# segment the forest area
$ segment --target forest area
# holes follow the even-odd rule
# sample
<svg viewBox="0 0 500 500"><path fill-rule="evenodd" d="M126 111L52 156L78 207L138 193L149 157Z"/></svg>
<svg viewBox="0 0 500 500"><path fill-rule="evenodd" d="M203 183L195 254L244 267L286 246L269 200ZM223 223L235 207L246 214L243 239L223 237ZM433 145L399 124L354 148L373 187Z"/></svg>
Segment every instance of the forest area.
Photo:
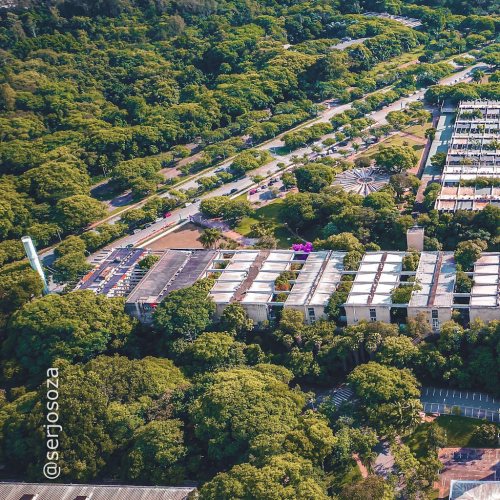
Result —
<svg viewBox="0 0 500 500"><path fill-rule="evenodd" d="M253 147L284 132L287 147L298 147L345 126L354 134L370 126L365 114L425 86L427 103L436 104L446 99L500 98L499 0L352 0L83 0L19 0L14 8L0 10L0 461L0 478L42 481L47 369L57 368L59 376L61 482L115 482L146 485L198 484L201 500L257 499L408 500L430 498L440 466L436 451L448 442L445 431L436 424L425 426L425 438L417 456L410 442L420 424L420 387L430 385L485 391L500 398L500 322L461 324L459 318L444 324L437 339L426 319L409 320L405 328L379 322L344 325L339 310L350 289L350 278L345 279L327 303L327 319L307 326L302 312L284 310L274 322L256 326L237 302L227 306L219 320L215 318L215 303L207 296L213 281L209 278L169 294L156 310L153 325L143 325L125 313L123 298L109 298L86 291L44 295L41 279L28 267L20 237L29 234L40 249L55 245L56 279L63 281L88 268L87 255L189 199L161 172L174 168L196 148L200 157L179 167L181 179L234 155L232 170L208 181L197 195L267 163L270 158ZM419 182L404 172L417 163L415 157L399 147L376 153L392 177L387 189L363 198L331 187L335 175L353 166L344 160L297 161L295 172L284 179L298 190L283 200L279 221L300 231L315 228L314 248L347 252L346 269L356 269L364 252L382 249L402 250L407 229L415 223L412 208ZM471 286L465 273L479 252L499 250L500 208L491 206L481 212L439 213L432 208L438 192L430 185L417 222L426 229L425 250L455 250L464 289ZM435 85L454 70L445 60L466 52L496 68L488 83ZM115 194L130 190L135 200L152 199L116 224L102 224L90 232L89 225L106 217L105 201L94 193L105 182ZM252 213L247 205L221 196L202 201L201 213L235 222ZM310 128L307 135L288 130L316 116L325 100L354 104L351 110ZM393 472L385 479L373 473L378 443L389 442L395 461ZM317 395L348 382L354 396L343 405ZM474 430L473 443L493 447L498 428L486 423ZM371 10L420 19L423 29L413 29L394 20L362 15ZM379 71L381 63L415 52L416 64ZM422 106L415 106L393 120L421 120ZM347 38L361 41L341 50L330 47ZM353 456L368 470L362 478ZM152 196L169 190L168 199Z"/></svg>

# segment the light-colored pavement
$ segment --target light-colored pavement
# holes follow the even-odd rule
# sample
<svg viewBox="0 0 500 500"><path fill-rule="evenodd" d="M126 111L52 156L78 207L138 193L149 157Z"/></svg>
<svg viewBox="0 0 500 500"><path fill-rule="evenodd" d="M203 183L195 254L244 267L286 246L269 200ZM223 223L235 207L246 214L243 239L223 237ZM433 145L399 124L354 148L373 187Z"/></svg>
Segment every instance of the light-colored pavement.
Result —
<svg viewBox="0 0 500 500"><path fill-rule="evenodd" d="M344 41L337 44L331 47L332 49L343 50L353 45L361 43L362 43L370 38L368 37L366 38L362 38Z"/></svg>
<svg viewBox="0 0 500 500"><path fill-rule="evenodd" d="M163 228L168 229L173 222L177 223L199 213L200 200L179 209L172 211L172 217L152 224L138 232L124 237L111 243L110 247L133 245L144 241L156 234ZM280 171L279 163L285 163L290 169L292 157L299 157L313 153L312 146L306 146L283 155L273 155L274 159L269 163L249 172L250 176L262 175L266 178ZM422 89L411 96L403 98L384 108L369 115L377 124L384 124L387 114L391 111L398 110L412 102L422 99L426 89ZM228 194L233 190L239 192L252 187L256 184L248 177L234 181L204 195L200 199ZM324 110L317 118L307 123L305 127L311 126L315 123L328 122L330 118L351 108L351 104L347 103ZM440 84L447 85L462 81L470 81L468 74L476 68L484 67L484 63L476 65L465 69L441 80ZM214 175L215 171L222 167L226 168L230 166L232 158L223 163L181 184L183 189L197 187L196 179L203 177ZM256 147L255 149L272 151L284 145L282 138L286 133L282 133L274 139ZM53 249L48 249L39 253L45 263L50 264L53 259ZM119 220L121 215L117 214L104 221L112 223ZM327 134L321 140L334 136L334 134ZM169 196L167 192L159 195L161 197ZM294 129L304 128L303 124ZM144 203L145 201L138 203L137 207ZM339 156L337 153L331 156Z"/></svg>
<svg viewBox="0 0 500 500"><path fill-rule="evenodd" d="M429 404L438 405L442 407L446 406L450 408L454 406L473 408L480 410L487 410L500 416L500 402L492 396L482 392L454 389L440 389L433 387L424 387L420 398L422 403ZM433 410L440 413L438 410Z"/></svg>

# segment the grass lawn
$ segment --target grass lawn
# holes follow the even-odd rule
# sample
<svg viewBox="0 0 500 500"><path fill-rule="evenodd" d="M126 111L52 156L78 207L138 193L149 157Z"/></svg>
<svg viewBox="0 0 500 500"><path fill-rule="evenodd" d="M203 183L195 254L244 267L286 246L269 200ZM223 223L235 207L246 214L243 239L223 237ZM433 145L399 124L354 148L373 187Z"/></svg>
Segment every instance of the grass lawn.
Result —
<svg viewBox="0 0 500 500"><path fill-rule="evenodd" d="M473 433L475 429L486 422L480 419L475 419L459 416L446 415L437 417L435 422L446 431L448 443L447 444L448 447L478 447L473 438ZM425 454L425 442L427 438L427 429L430 423L425 423L420 425L406 441L406 443L415 454L419 458Z"/></svg>
<svg viewBox="0 0 500 500"><path fill-rule="evenodd" d="M353 459L347 469L343 475L336 474L327 478L332 480L332 486L335 491L340 491L344 487L348 485L352 484L361 480L362 476L356 463Z"/></svg>
<svg viewBox="0 0 500 500"><path fill-rule="evenodd" d="M284 199L280 198L263 207L257 209L252 217L244 217L234 229L236 231L244 236L249 236L251 232L251 226L259 222L269 222L273 224L273 232L278 241L278 248L290 248L292 243L294 243L297 239L287 228L286 226L279 221L279 212Z"/></svg>
<svg viewBox="0 0 500 500"><path fill-rule="evenodd" d="M425 137L425 131L432 126L432 120L431 120L422 125L416 124L418 125L413 125L404 129L403 133L404 132L414 135L423 139L427 140Z"/></svg>
<svg viewBox="0 0 500 500"><path fill-rule="evenodd" d="M396 69L403 65L415 60L424 53L423 46L420 46L409 52L401 55L390 60L379 63L367 73L367 77L373 78L378 75L382 74L388 71Z"/></svg>
<svg viewBox="0 0 500 500"><path fill-rule="evenodd" d="M358 155L356 156L366 156L373 157L378 151L381 147L398 146L402 146L406 144L414 150L419 160L419 162L424 150L425 145L418 142L411 137L398 135L394 135L372 146Z"/></svg>

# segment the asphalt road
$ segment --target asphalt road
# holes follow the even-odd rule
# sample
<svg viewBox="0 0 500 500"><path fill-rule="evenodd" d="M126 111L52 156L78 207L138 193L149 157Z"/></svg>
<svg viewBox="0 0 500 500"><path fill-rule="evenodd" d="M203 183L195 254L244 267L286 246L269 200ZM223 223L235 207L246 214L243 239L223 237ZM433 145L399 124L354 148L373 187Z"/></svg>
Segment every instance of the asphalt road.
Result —
<svg viewBox="0 0 500 500"><path fill-rule="evenodd" d="M487 394L478 392L454 389L423 388L421 396L421 402L428 404L445 405L449 407L455 406L468 407L496 412L500 412L500 401Z"/></svg>
<svg viewBox="0 0 500 500"><path fill-rule="evenodd" d="M279 137L255 149L269 150L275 159L269 163L249 172L249 176L261 175L267 177L281 171L277 163L289 164L293 156L309 155L313 153L312 146L303 147L282 155L276 155L273 151L284 146L283 139ZM113 242L112 246L135 244L139 241L145 240L154 234L163 227L168 227L172 222L186 219L199 213L199 201L188 206L172 211L172 217L153 224L149 227L135 234L127 236L117 241ZM401 99L384 108L369 115L377 124L384 124L388 113L395 110L399 110L411 103L423 99L426 89L421 89L410 96ZM227 194L235 188L238 192L253 186L254 183L248 176L227 184L202 196L200 199ZM480 64L463 70L443 79L440 83L444 85L452 84L461 81L469 81L471 77L466 77L473 69L484 65ZM349 103L325 110L320 117L306 126L310 126L315 123L329 121L331 117L351 108L351 104ZM232 161L230 160L204 173L199 177L207 177L215 174L215 170L229 167ZM183 190L198 186L196 179L192 179L182 185ZM321 139L334 136L336 134L328 134ZM330 155L340 157L339 153ZM118 216L110 222L120 219ZM159 196L168 196L167 193Z"/></svg>
<svg viewBox="0 0 500 500"><path fill-rule="evenodd" d="M134 234L126 236L110 244L109 248L114 247L140 244L155 235L162 229L168 229L172 224L186 219L199 213L199 201L171 212L172 216L155 223L148 227ZM257 175L268 177L280 171L277 163L285 163L289 169L292 157L313 154L312 146L304 147L282 155L276 155L275 150L284 146L282 138L284 133L274 139L256 148L262 150L267 150L274 156L274 160L269 163L251 171L248 175L253 177ZM378 125L386 123L386 116L391 111L398 110L412 102L423 99L426 89L421 89L410 96L403 98L380 110L369 115ZM201 199L228 194L233 190L240 192L255 185L249 176L243 178L227 184L200 197ZM337 106L324 110L315 120L311 120L305 127L306 128L316 123L327 122L334 116L351 108L351 103ZM447 85L462 81L470 81L470 77L466 76L474 69L486 66L483 64L476 64L440 81L440 84ZM183 189L197 187L196 178L212 176L217 169L229 167L233 160L229 160L182 184ZM49 249L39 254L46 265L50 265L53 260L53 249ZM121 215L117 215L105 220L111 223L118 221ZM321 140L334 136L336 134L327 134ZM159 197L166 197L169 193L164 193ZM341 156L336 153L330 156ZM91 255L89 261L95 256Z"/></svg>

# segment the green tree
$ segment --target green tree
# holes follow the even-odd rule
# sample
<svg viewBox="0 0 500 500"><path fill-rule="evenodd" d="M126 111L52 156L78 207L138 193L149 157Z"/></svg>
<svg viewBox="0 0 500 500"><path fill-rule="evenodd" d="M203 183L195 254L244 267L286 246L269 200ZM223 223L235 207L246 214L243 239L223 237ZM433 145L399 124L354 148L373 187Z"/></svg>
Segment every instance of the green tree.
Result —
<svg viewBox="0 0 500 500"><path fill-rule="evenodd" d="M419 159L411 147L403 146L388 146L380 149L374 156L377 166L391 174L400 173L415 167Z"/></svg>
<svg viewBox="0 0 500 500"><path fill-rule="evenodd" d="M201 234L198 239L201 243L204 248L216 248L217 243L222 238L222 233L219 229L215 228L205 228Z"/></svg>
<svg viewBox="0 0 500 500"><path fill-rule="evenodd" d="M50 161L45 163L39 167L32 169L22 175L20 181L21 185L39 201L54 203L61 199L76 195L89 195L90 179L83 164L75 159L72 161Z"/></svg>
<svg viewBox="0 0 500 500"><path fill-rule="evenodd" d="M487 247L487 243L479 239L463 241L458 244L454 254L455 260L457 264L459 264L464 271L469 271L473 269L474 264L481 254Z"/></svg>
<svg viewBox="0 0 500 500"><path fill-rule="evenodd" d="M145 418L154 418L160 413L163 422L168 411L169 393L186 382L181 372L170 360L155 358L132 360L119 356L110 357L100 356L85 365L71 365L67 362L58 361L53 366L58 368L59 422L63 429L59 432L59 464L61 468L61 477L69 481L94 481L105 471L115 476L128 476L128 470L121 465L119 460L112 459L113 455L125 456L132 441L136 459L131 467L130 473L150 473L149 479L153 480L168 457L167 447L172 458L179 450L179 426L175 420L173 425L165 424L172 433L170 442L163 435L159 437L164 444L155 442L155 432L151 433L150 448L141 440L149 430L134 432L146 424ZM2 450L9 464L10 470L32 480L41 480L47 449L42 438L45 434L47 385L44 381L37 392L25 394L0 411L0 428ZM140 470L140 456L142 452L148 460L145 472ZM155 463L149 451L159 445L157 458L160 463ZM171 469L163 472L173 473L178 463L173 459Z"/></svg>
<svg viewBox="0 0 500 500"><path fill-rule="evenodd" d="M66 295L49 295L26 304L13 315L8 327L8 352L15 357L32 378L37 379L58 357L73 362L84 362L99 354L123 348L132 330L133 321L124 313L124 299L112 299L86 291L77 291Z"/></svg>
<svg viewBox="0 0 500 500"><path fill-rule="evenodd" d="M232 333L237 336L243 338L245 337L246 333L252 330L254 325L252 319L251 321L241 303L237 302L232 302L225 307L220 318L220 326L222 330Z"/></svg>
<svg viewBox="0 0 500 500"><path fill-rule="evenodd" d="M401 201L405 192L410 190L415 195L417 191L420 184L420 180L415 176L410 174L404 173L400 173L391 176L389 182L390 185L394 190L397 196L398 201Z"/></svg>
<svg viewBox="0 0 500 500"><path fill-rule="evenodd" d="M156 264L160 259L159 255L150 254L145 257L139 262L138 266L143 269L148 270Z"/></svg>
<svg viewBox="0 0 500 500"><path fill-rule="evenodd" d="M248 463L238 464L227 472L220 473L202 487L200 491L200 500L242 500L249 499L270 500L299 498L305 500L325 500L329 498L321 481L320 476L309 461L290 453L271 457L268 462L259 467Z"/></svg>
<svg viewBox="0 0 500 500"><path fill-rule="evenodd" d="M199 336L191 343L187 345L182 355L183 364L189 372L198 373L230 368L236 366L245 364L245 344L237 341L229 334L221 332L215 333L204 333Z"/></svg>
<svg viewBox="0 0 500 500"><path fill-rule="evenodd" d="M202 279L190 287L174 291L167 295L166 299L157 307L154 316L154 323L156 328L163 336L161 344L179 338L183 338L187 340L194 340L211 323L212 317L215 312L215 305L212 299L207 295L213 284L213 280L209 279Z"/></svg>
<svg viewBox="0 0 500 500"><path fill-rule="evenodd" d="M24 266L19 268L0 270L0 313L6 315L10 314L19 309L25 304L36 298L41 296L43 289L43 284L38 274L30 268Z"/></svg>
<svg viewBox="0 0 500 500"><path fill-rule="evenodd" d="M433 141L435 137L437 131L435 127L430 127L426 129L424 134L425 138L430 139L428 140Z"/></svg>
<svg viewBox="0 0 500 500"><path fill-rule="evenodd" d="M353 483L344 486L340 495L340 500L393 500L395 497L395 493L388 482L381 477L372 475L368 476L368 477Z"/></svg>
<svg viewBox="0 0 500 500"><path fill-rule="evenodd" d="M412 366L414 362L418 359L419 351L410 338L402 336L398 337L388 337L382 340L380 347L377 352L376 357L376 361L382 364L394 366L398 368L408 368Z"/></svg>
<svg viewBox="0 0 500 500"><path fill-rule="evenodd" d="M326 165L318 164L309 164L295 170L294 174L297 181L297 185L300 191L312 192L317 193L323 188L330 185L334 179L334 172L332 168Z"/></svg>
<svg viewBox="0 0 500 500"><path fill-rule="evenodd" d="M371 208L375 210L387 209L391 209L395 208L395 203L394 196L390 193L386 191L379 191L368 194L363 201L363 206Z"/></svg>
<svg viewBox="0 0 500 500"><path fill-rule="evenodd" d="M496 447L498 443L498 438L499 430L497 426L493 424L485 423L477 427L476 427L473 433L472 438L474 441L476 446L485 447Z"/></svg>
<svg viewBox="0 0 500 500"><path fill-rule="evenodd" d="M183 461L187 453L187 448L184 444L184 438L181 420L170 419L150 422L136 430L133 435L131 448L124 460L124 475L126 479L136 482L158 484L176 484L184 479L186 473Z"/></svg>
<svg viewBox="0 0 500 500"><path fill-rule="evenodd" d="M84 228L90 223L102 218L106 214L106 210L104 204L96 200L85 195L75 195L59 200L56 205L57 221L66 231L78 231Z"/></svg>
<svg viewBox="0 0 500 500"><path fill-rule="evenodd" d="M363 411L368 421L373 427L387 432L391 430L402 431L412 427L418 414L421 410L419 384L410 371L382 365L374 362L370 362L355 368L348 378L356 394L361 400L363 404Z"/></svg>
<svg viewBox="0 0 500 500"><path fill-rule="evenodd" d="M54 271L53 278L56 283L75 282L89 271L92 267L88 262L84 253L78 252L70 252L59 257L54 261L53 266Z"/></svg>
<svg viewBox="0 0 500 500"><path fill-rule="evenodd" d="M217 461L223 460L227 463L244 460L253 441L260 435L286 432L296 427L305 400L302 392L290 390L286 383L278 379L268 371L264 373L256 369L235 368L211 375L204 385L205 389L192 403L189 408L190 418L195 427L195 435L205 446L209 459Z"/></svg>

